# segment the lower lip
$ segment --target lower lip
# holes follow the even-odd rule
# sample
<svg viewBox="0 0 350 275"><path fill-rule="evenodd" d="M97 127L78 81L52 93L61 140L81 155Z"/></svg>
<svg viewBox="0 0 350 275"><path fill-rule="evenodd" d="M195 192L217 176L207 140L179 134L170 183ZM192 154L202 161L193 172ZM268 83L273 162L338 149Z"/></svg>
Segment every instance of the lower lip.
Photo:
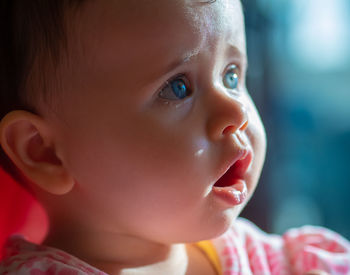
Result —
<svg viewBox="0 0 350 275"><path fill-rule="evenodd" d="M247 197L248 192L246 183L244 180L240 179L233 179L233 184L229 186L221 187L213 186L212 189L213 193L218 197L224 201L229 205L231 206L235 206L239 205L243 203Z"/></svg>

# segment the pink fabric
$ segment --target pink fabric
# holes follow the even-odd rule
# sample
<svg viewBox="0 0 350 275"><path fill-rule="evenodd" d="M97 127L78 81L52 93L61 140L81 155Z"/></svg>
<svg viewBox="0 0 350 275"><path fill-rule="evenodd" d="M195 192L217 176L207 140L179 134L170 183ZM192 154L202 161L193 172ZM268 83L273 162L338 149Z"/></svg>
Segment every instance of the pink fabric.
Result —
<svg viewBox="0 0 350 275"><path fill-rule="evenodd" d="M324 270L331 274L339 275L350 274L350 243L336 233L324 228L308 226L289 230L282 236L266 234L251 223L239 218L231 229L218 238L211 240L218 253L224 275L239 275L259 274L263 275L276 274L280 275L287 274L293 274L298 275L314 269ZM0 274L59 275L80 275L84 274L105 275L107 274L91 266L75 257L57 249L38 245L28 242L18 235L14 235L7 241L5 258L0 265Z"/></svg>
<svg viewBox="0 0 350 275"><path fill-rule="evenodd" d="M222 236L212 241L218 252L223 270L223 275L247 275L251 274L260 275L277 275L289 274L300 275L315 269L326 271L330 274L341 275L350 274L350 243L345 239L336 233L325 228L313 226L306 226L289 230L282 236L267 234L245 219L238 219L233 226Z"/></svg>
<svg viewBox="0 0 350 275"><path fill-rule="evenodd" d="M37 245L27 241L20 235L13 235L8 239L5 249L5 256L0 265L0 275L12 274L45 275L83 275L87 274L98 275L105 275L107 274L93 267L71 255L58 249Z"/></svg>

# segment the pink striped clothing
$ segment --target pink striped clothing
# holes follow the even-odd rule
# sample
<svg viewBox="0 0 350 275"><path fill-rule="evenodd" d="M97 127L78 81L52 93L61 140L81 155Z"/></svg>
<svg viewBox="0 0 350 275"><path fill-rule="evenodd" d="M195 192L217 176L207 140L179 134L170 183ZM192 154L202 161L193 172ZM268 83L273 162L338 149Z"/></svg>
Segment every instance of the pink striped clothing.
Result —
<svg viewBox="0 0 350 275"><path fill-rule="evenodd" d="M316 269L325 271L330 274L341 275L350 274L350 243L338 234L332 231L322 227L306 226L299 228L291 229L281 236L268 234L262 231L250 222L244 219L240 218L235 223L226 233L218 238L211 240L220 259L223 275L248 275L252 274L271 275L275 274L278 275L290 274L297 275Z"/></svg>
<svg viewBox="0 0 350 275"><path fill-rule="evenodd" d="M313 269L320 269L336 275L350 274L350 243L336 233L324 228L308 226L289 230L282 236L266 234L251 223L243 219L238 219L232 227L220 237L210 240L216 250L221 265L222 275L239 275L260 274L264 275L275 274L281 275L286 274L302 274ZM91 266L77 258L67 253L57 249L38 245L28 242L18 235L14 235L9 239L5 248L5 257L0 264L0 275L11 274L46 275L80 275L85 274L104 275L107 274Z"/></svg>

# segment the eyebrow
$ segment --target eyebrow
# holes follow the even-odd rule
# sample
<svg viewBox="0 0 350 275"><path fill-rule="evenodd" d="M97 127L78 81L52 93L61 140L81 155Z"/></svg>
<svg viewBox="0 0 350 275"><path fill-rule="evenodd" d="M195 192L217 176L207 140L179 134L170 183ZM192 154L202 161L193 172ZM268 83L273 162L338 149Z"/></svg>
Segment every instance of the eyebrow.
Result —
<svg viewBox="0 0 350 275"><path fill-rule="evenodd" d="M172 71L176 69L178 67L186 63L190 62L191 59L199 54L199 49L194 49L196 50L187 51L181 58L174 61L167 65L163 71L167 73Z"/></svg>
<svg viewBox="0 0 350 275"><path fill-rule="evenodd" d="M196 49L194 50L188 51L184 54L182 58L176 60L167 65L164 70L161 70L166 73L167 73L171 72L177 68L178 67L186 63L190 62L191 59L196 56L200 53L200 49ZM234 45L230 43L227 43L226 52L226 56L235 56L238 62L239 60L242 66L247 65L247 55L240 50Z"/></svg>
<svg viewBox="0 0 350 275"><path fill-rule="evenodd" d="M217 1L215 0L200 0L192 2L193 7L194 6L197 6L211 4Z"/></svg>
<svg viewBox="0 0 350 275"><path fill-rule="evenodd" d="M247 54L242 52L242 51L237 48L237 47L230 43L227 43L228 46L226 50L226 55L229 56L236 56L238 60L239 59L242 64L240 65L247 65L248 61L247 58Z"/></svg>

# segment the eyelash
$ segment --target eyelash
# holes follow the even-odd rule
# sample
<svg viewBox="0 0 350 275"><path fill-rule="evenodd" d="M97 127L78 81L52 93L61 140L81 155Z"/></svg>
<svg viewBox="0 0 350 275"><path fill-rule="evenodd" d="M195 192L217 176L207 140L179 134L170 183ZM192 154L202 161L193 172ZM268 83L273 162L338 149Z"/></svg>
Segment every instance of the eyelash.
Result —
<svg viewBox="0 0 350 275"><path fill-rule="evenodd" d="M176 75L175 76L166 81L164 85L159 89L158 93L157 93L159 98L164 102L162 103L169 105L176 104L178 105L179 103L184 101L193 94L193 91L191 87L189 78L184 73ZM189 95L188 96L184 98L174 99L169 99L171 100L161 97L160 94L168 87L170 87L171 83L178 79L184 82L189 91ZM225 74L231 70L234 70L238 72L236 74L238 79L236 88L230 90L238 90L241 82L241 70L239 65L232 63L226 67L222 75L222 78L223 84L226 88L227 89L231 89L227 87L226 87L224 83L224 80Z"/></svg>
<svg viewBox="0 0 350 275"><path fill-rule="evenodd" d="M178 105L181 102L185 101L187 97L189 97L191 96L193 92L191 87L189 78L184 74L183 73L181 74L175 75L175 76L166 81L164 85L159 89L158 93L157 93L159 98L163 101L164 104L170 105L174 104ZM189 91L189 95L185 98L177 99L167 99L160 96L163 91L165 91L166 88L171 86L171 81L172 83L174 81L178 79L184 82Z"/></svg>

